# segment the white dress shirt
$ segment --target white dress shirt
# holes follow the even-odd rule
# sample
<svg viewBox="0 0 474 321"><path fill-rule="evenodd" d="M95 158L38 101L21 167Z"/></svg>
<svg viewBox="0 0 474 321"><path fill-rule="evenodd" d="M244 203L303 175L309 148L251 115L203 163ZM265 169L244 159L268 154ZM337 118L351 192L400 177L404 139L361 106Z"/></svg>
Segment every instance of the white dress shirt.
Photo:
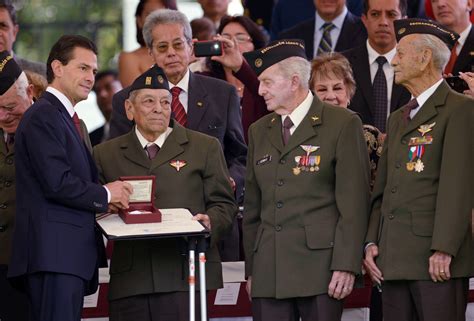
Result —
<svg viewBox="0 0 474 321"><path fill-rule="evenodd" d="M308 93L306 97L301 104L296 107L290 114L281 116L282 118L281 120L283 125L286 118L286 117L290 117L293 123L293 125L290 129L291 136L307 114L310 108L313 101L313 97L314 97L311 91L308 91Z"/></svg>
<svg viewBox="0 0 474 321"><path fill-rule="evenodd" d="M424 104L431 96L436 90L443 81L443 78L442 78L430 87L423 92L417 97L416 98L418 105L418 107L414 109L410 112L410 118L413 119L418 111L421 109ZM412 99L414 98L412 95Z"/></svg>
<svg viewBox="0 0 474 321"><path fill-rule="evenodd" d="M182 89L179 96L179 100L183 106L186 112L187 113L188 113L188 109L189 85L190 72L188 68L183 78L176 84L171 84L173 83L169 82L169 86L170 90L174 87L176 86Z"/></svg>

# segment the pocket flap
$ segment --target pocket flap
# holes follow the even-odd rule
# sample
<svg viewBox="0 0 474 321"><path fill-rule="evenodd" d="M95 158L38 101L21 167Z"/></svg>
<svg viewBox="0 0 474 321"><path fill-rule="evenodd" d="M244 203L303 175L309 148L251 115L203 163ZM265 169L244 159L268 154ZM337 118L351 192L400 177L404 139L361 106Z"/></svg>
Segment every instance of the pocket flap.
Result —
<svg viewBox="0 0 474 321"><path fill-rule="evenodd" d="M328 226L320 225L307 225L303 228L305 229L307 247L310 249L321 249L332 248L334 245L334 229Z"/></svg>
<svg viewBox="0 0 474 321"><path fill-rule="evenodd" d="M412 231L415 235L420 236L425 236L427 237L432 236L434 227L434 218L435 214L434 211L414 211L411 213L412 227Z"/></svg>

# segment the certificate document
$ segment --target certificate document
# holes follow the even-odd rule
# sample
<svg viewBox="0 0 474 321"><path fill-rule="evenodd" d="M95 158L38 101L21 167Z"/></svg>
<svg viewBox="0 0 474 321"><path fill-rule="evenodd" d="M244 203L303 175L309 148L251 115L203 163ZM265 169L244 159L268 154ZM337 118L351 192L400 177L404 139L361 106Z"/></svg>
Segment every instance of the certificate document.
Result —
<svg viewBox="0 0 474 321"><path fill-rule="evenodd" d="M189 210L182 208L175 208L171 209L160 209L162 216L162 222L154 223L125 224L118 214L106 214L96 219L97 223L107 238L112 239L125 239L142 238L167 237L193 235L205 235L211 233L201 223L192 219L193 216Z"/></svg>

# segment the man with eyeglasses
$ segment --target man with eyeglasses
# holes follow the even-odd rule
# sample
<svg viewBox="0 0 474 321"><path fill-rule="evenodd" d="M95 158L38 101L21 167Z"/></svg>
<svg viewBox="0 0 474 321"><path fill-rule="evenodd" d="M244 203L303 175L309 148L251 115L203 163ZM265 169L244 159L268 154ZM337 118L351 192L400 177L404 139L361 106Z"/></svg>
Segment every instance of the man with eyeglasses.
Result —
<svg viewBox="0 0 474 321"><path fill-rule="evenodd" d="M175 10L162 9L153 12L147 17L143 29L143 33L146 44L157 65L162 68L170 84L170 90L172 94L172 114L175 120L185 127L217 138L220 142L223 150L230 176L229 181L235 188L235 195L238 200L242 198L246 161L247 147L244 140L241 120L240 101L235 88L224 81L196 74L188 70L188 66L193 57L192 36L191 28L188 20L184 14ZM129 132L134 123L126 118L124 104L129 88L125 88L114 96L110 133L112 138ZM239 241L235 238L223 241L234 244ZM229 246L224 243L222 247Z"/></svg>

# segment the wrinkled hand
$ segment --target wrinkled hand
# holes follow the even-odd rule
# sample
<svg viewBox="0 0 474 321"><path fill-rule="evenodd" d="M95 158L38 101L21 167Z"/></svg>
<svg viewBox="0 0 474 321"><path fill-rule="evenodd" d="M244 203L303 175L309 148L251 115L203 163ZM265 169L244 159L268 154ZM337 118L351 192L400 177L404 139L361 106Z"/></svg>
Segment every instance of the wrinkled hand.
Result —
<svg viewBox="0 0 474 321"><path fill-rule="evenodd" d="M380 270L377 266L375 262L375 259L378 255L378 246L374 244L370 244L366 249L365 252L365 257L363 261L363 264L366 270L374 283L380 285L383 280L382 272Z"/></svg>
<svg viewBox="0 0 474 321"><path fill-rule="evenodd" d="M133 192L133 188L130 183L122 181L115 181L105 185L109 191L111 195L110 203L119 209L127 209L129 204L129 197Z"/></svg>
<svg viewBox="0 0 474 321"><path fill-rule="evenodd" d="M201 221L204 225L205 226L210 230L211 228L211 223L210 218L209 216L205 214L199 214L201 213L194 215L192 219L194 220Z"/></svg>
<svg viewBox="0 0 474 321"><path fill-rule="evenodd" d="M221 63L225 67L230 69L236 73L241 67L243 62L243 57L239 50L236 38L234 36L232 40L228 39L217 34L214 39L222 42L223 48L223 54L220 56L214 56L210 59Z"/></svg>
<svg viewBox="0 0 474 321"><path fill-rule="evenodd" d="M334 298L340 300L348 296L352 292L354 284L355 278L354 274L350 272L342 271L334 271L330 282L328 288L328 292L329 296Z"/></svg>
<svg viewBox="0 0 474 321"><path fill-rule="evenodd" d="M229 177L231 187L234 193L236 190L236 184L235 180L231 177Z"/></svg>
<svg viewBox="0 0 474 321"><path fill-rule="evenodd" d="M252 301L251 292L251 286L252 278L253 277L249 276L246 283L246 289L249 301Z"/></svg>
<svg viewBox="0 0 474 321"><path fill-rule="evenodd" d="M450 273L450 265L452 257L448 254L440 251L436 251L429 259L429 272L431 279L435 282L441 282L449 280L451 276Z"/></svg>

